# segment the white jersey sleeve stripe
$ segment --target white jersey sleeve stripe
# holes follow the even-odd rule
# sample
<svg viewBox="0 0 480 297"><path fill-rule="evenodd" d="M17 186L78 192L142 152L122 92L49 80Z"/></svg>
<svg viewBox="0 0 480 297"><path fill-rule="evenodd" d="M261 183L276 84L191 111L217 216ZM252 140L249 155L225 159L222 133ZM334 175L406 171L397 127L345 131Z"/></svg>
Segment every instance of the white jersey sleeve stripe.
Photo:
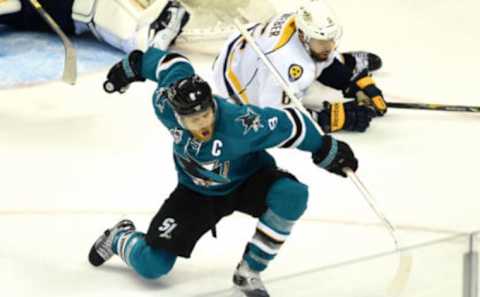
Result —
<svg viewBox="0 0 480 297"><path fill-rule="evenodd" d="M298 146L304 139L306 133L306 129L304 120L302 115L297 109L293 108L285 108L284 110L292 124L293 128L292 127L292 132L289 138L288 138L279 145L279 147L286 148L294 148Z"/></svg>
<svg viewBox="0 0 480 297"><path fill-rule="evenodd" d="M190 64L190 62L188 59L181 55L173 53L164 56L159 62L156 69L155 74L157 80L160 76L160 72L161 72L168 69L174 65L174 64L182 62Z"/></svg>

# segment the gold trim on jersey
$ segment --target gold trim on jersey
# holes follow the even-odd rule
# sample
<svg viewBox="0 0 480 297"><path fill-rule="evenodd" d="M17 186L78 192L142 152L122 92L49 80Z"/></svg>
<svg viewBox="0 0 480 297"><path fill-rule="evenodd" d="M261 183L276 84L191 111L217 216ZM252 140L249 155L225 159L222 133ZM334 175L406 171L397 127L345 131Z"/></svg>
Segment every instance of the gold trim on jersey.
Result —
<svg viewBox="0 0 480 297"><path fill-rule="evenodd" d="M246 91L240 82L240 81L234 72L231 66L234 56L236 51L242 43L244 38L240 38L242 39L239 39L227 58L227 68L226 75L235 91L240 97L240 98L244 104L249 104L249 99L245 91Z"/></svg>
<svg viewBox="0 0 480 297"><path fill-rule="evenodd" d="M279 40L275 46L272 51L274 51L284 46L292 37L296 31L295 17L292 15L286 22L281 32Z"/></svg>

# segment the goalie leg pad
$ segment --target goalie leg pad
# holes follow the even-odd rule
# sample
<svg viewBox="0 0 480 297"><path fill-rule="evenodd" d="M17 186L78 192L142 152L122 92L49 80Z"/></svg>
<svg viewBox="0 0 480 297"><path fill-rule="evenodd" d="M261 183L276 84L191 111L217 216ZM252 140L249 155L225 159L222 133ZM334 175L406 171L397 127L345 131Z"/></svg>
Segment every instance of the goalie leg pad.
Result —
<svg viewBox="0 0 480 297"><path fill-rule="evenodd" d="M116 47L128 52L134 49L146 49L148 42L148 34L149 24L153 22L166 4L167 0L158 0L154 2L149 6L145 7L144 1L120 0L75 0L72 9L72 18L76 21L87 25L92 33L99 39L103 40Z"/></svg>
<svg viewBox="0 0 480 297"><path fill-rule="evenodd" d="M72 18L76 21L87 24L91 22L93 18L94 14L95 6L97 0L75 0L72 7Z"/></svg>
<svg viewBox="0 0 480 297"><path fill-rule="evenodd" d="M21 7L21 2L18 0L0 0L0 15L15 13L20 11L22 6Z"/></svg>

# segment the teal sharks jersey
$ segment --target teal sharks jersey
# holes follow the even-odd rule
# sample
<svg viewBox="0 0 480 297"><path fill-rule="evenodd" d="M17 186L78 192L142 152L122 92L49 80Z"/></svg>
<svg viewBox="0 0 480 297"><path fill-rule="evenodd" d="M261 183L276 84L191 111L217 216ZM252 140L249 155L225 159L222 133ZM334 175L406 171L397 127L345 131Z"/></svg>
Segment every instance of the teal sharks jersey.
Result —
<svg viewBox="0 0 480 297"><path fill-rule="evenodd" d="M196 140L188 130L184 129L178 120L164 93L165 89L172 85L175 81L194 75L194 70L188 59L176 53L166 52L156 49L149 49L142 58L142 75L146 78L157 82L158 86L153 96L153 105L157 117L170 132L173 138L174 161L178 175L179 183L193 190L206 195L215 196L225 195L233 190L258 170L262 168L275 166L275 160L265 149L277 147L286 148L296 148L307 151L314 152L318 151L323 143L322 137L315 128L312 122L300 112L293 108L278 109L274 108L261 108L251 105L236 105L228 102L222 98L214 96L215 110L215 126L213 134L209 141L203 142Z"/></svg>

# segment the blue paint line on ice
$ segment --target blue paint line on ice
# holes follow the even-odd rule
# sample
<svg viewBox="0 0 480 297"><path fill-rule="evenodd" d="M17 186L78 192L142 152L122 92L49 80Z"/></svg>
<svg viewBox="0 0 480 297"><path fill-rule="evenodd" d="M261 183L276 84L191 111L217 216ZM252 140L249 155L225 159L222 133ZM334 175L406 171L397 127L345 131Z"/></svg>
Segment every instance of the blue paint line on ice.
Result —
<svg viewBox="0 0 480 297"><path fill-rule="evenodd" d="M0 88L8 88L17 86L28 85L61 79L63 71L64 57L64 49L60 38L53 34L34 32L15 32L4 26L0 26ZM122 52L106 44L100 42L89 36L82 36L71 38L77 51L78 67L79 74L89 73L107 68L124 55Z"/></svg>

